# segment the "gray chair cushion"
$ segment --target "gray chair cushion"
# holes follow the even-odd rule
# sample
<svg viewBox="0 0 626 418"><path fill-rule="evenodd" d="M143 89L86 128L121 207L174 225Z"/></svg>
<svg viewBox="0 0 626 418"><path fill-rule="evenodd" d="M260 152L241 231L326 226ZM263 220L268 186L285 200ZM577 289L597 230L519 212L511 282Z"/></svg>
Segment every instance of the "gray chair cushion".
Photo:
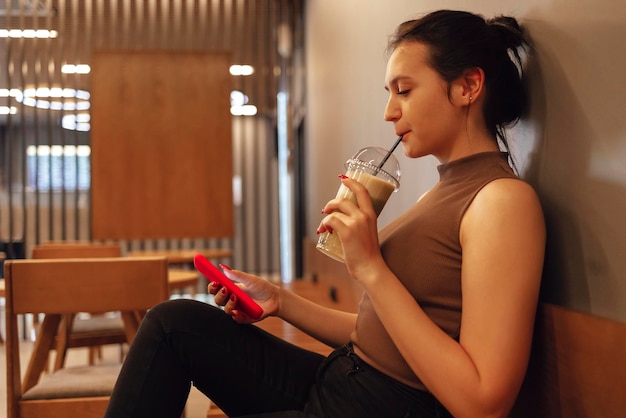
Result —
<svg viewBox="0 0 626 418"><path fill-rule="evenodd" d="M113 317L105 315L94 315L87 319L76 318L73 324L72 331L74 334L98 332L99 331L110 331L123 330L124 325L121 317L117 316Z"/></svg>
<svg viewBox="0 0 626 418"><path fill-rule="evenodd" d="M68 398L77 397L108 396L111 394L121 368L120 364L114 365L106 365L71 367L61 369L51 374L47 374L43 375L39 383L28 391L23 396L23 400L50 399Z"/></svg>

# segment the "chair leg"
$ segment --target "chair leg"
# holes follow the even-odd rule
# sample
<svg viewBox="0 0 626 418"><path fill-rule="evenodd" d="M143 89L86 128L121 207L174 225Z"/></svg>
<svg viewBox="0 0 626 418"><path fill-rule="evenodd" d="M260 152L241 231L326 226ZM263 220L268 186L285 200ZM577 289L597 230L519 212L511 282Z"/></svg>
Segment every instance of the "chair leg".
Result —
<svg viewBox="0 0 626 418"><path fill-rule="evenodd" d="M88 350L88 364L90 365L94 365L98 362L97 361L102 359L102 347L100 346L90 346Z"/></svg>
<svg viewBox="0 0 626 418"><path fill-rule="evenodd" d="M119 345L119 356L120 362L123 362L126 356L127 346L123 343Z"/></svg>
<svg viewBox="0 0 626 418"><path fill-rule="evenodd" d="M71 334L74 315L69 314L67 315L63 315L62 321L59 327L59 330L57 334L56 355L56 359L54 367L54 371L61 369L64 366L67 352L67 348L70 334Z"/></svg>

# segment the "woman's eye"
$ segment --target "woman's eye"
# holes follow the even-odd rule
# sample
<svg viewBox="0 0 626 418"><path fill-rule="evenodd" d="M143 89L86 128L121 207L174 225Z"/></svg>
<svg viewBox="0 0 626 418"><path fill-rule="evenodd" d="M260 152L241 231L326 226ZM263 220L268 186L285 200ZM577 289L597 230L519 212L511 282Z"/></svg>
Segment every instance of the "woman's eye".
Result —
<svg viewBox="0 0 626 418"><path fill-rule="evenodd" d="M400 90L396 93L399 95L403 95L404 96L408 95L408 94L410 90L408 89L404 90Z"/></svg>

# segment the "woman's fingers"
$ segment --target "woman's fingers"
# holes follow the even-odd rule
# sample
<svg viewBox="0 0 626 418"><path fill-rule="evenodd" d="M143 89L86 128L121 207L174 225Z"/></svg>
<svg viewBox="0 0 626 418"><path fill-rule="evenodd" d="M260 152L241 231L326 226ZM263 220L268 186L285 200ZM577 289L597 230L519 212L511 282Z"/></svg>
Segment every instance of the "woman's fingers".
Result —
<svg viewBox="0 0 626 418"><path fill-rule="evenodd" d="M233 311L237 310L237 303L236 298L234 294L229 294L228 298L225 299L225 302L223 306L224 308L224 312L230 315L233 315Z"/></svg>
<svg viewBox="0 0 626 418"><path fill-rule="evenodd" d="M354 198L336 198L329 201L322 210L322 213L330 214L331 213L337 211L348 214L354 213L357 209L369 213L375 213L373 207L368 191L364 186L355 180L348 178L342 179L342 180L343 185L349 189L354 194ZM356 198L356 204L353 202Z"/></svg>
<svg viewBox="0 0 626 418"><path fill-rule="evenodd" d="M220 283L216 281L213 281L209 283L207 289L209 294L215 295L220 289L222 287Z"/></svg>
<svg viewBox="0 0 626 418"><path fill-rule="evenodd" d="M218 292L214 296L214 302L217 306L221 306L226 314L233 316L238 322L244 322L248 320L247 316L242 313L238 308L237 303L236 296L228 291L225 287L221 287Z"/></svg>
<svg viewBox="0 0 626 418"><path fill-rule="evenodd" d="M229 300L231 295L229 291L228 291L226 287L220 287L218 291L215 293L213 293L214 297L213 299L216 305L221 306L225 306ZM222 286L220 285L218 284L218 286Z"/></svg>
<svg viewBox="0 0 626 418"><path fill-rule="evenodd" d="M336 198L328 202L321 211L327 215L321 222L316 232L319 233L327 232L332 233L338 228L342 228L348 225L354 225L358 227L364 222L376 221L376 215L368 191L363 185L352 179L347 178L342 180L343 184L354 194L357 204L352 200L347 198Z"/></svg>

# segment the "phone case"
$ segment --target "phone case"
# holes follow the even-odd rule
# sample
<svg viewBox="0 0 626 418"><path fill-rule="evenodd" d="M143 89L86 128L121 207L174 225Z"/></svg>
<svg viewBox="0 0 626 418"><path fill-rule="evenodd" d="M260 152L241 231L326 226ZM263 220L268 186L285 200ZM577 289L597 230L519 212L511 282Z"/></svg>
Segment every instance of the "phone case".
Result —
<svg viewBox="0 0 626 418"><path fill-rule="evenodd" d="M249 316L254 319L259 319L263 313L263 309L248 295L237 286L234 282L229 279L214 265L205 257L199 253L194 256L194 265L208 280L218 282L228 289L231 293L235 295L237 299L237 304L240 309Z"/></svg>

